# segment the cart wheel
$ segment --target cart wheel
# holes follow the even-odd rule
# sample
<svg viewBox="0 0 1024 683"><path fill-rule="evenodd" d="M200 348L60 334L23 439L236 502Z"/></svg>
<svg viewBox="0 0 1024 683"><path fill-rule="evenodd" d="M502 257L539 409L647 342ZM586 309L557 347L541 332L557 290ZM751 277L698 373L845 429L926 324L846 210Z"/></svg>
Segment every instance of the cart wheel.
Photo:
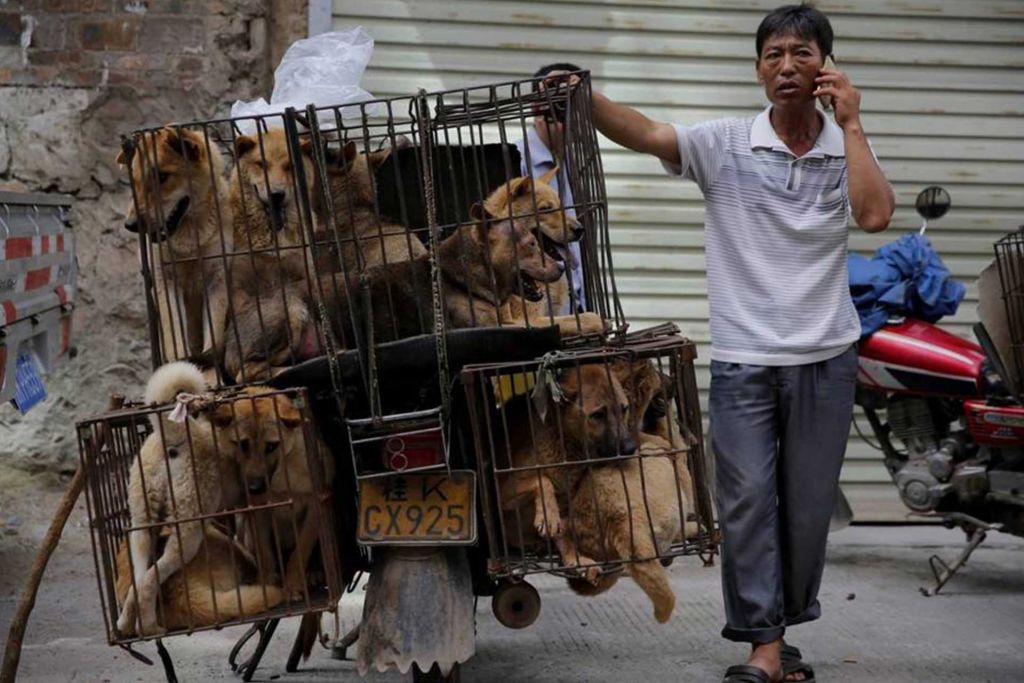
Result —
<svg viewBox="0 0 1024 683"><path fill-rule="evenodd" d="M533 586L523 580L519 582L502 582L497 589L492 599L492 611L499 622L506 627L513 629L521 629L532 625L538 617L541 609L541 600L538 592Z"/></svg>
<svg viewBox="0 0 1024 683"><path fill-rule="evenodd" d="M439 666L435 663L427 672L423 672L416 663L412 669L412 683L460 683L461 679L460 668L460 664L455 663L447 677L441 674Z"/></svg>

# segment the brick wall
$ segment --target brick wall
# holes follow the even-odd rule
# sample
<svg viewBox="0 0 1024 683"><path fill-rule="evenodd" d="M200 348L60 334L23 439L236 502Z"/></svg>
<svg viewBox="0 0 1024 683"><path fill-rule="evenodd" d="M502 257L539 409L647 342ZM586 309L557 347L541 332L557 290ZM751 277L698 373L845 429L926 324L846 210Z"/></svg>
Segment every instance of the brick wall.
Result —
<svg viewBox="0 0 1024 683"><path fill-rule="evenodd" d="M75 322L79 355L49 380L50 399L21 419L11 407L0 406L0 469L11 464L33 470L66 471L75 467L74 421L101 411L111 390L139 394L149 373L149 355L135 237L121 228L130 193L114 161L122 134L143 126L226 115L232 101L270 95L273 68L288 44L306 34L307 0L0 0L0 189L70 193L76 198L73 219L78 246L80 295Z"/></svg>

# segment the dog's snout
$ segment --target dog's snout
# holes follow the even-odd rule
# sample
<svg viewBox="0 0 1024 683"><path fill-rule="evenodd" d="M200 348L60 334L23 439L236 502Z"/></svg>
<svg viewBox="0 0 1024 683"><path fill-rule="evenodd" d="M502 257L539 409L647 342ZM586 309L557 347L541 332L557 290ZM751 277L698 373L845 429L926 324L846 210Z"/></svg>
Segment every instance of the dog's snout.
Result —
<svg viewBox="0 0 1024 683"><path fill-rule="evenodd" d="M249 480L247 483L248 492L253 495L259 495L265 492L267 488L265 480L261 478L257 480Z"/></svg>
<svg viewBox="0 0 1024 683"><path fill-rule="evenodd" d="M243 454L247 455L250 453L251 443L249 439L243 439L238 442L239 448Z"/></svg>
<svg viewBox="0 0 1024 683"><path fill-rule="evenodd" d="M282 190L276 190L270 193L270 198L271 206L276 210L280 210L284 206L286 199L286 192Z"/></svg>
<svg viewBox="0 0 1024 683"><path fill-rule="evenodd" d="M620 455L633 455L637 449L637 445L631 436L627 436L620 442Z"/></svg>
<svg viewBox="0 0 1024 683"><path fill-rule="evenodd" d="M137 216L130 216L125 220L124 225L125 229L133 233L137 233L139 228Z"/></svg>
<svg viewBox="0 0 1024 683"><path fill-rule="evenodd" d="M584 235L584 229L582 225L577 222L573 222L571 226L571 241L575 242L581 240Z"/></svg>

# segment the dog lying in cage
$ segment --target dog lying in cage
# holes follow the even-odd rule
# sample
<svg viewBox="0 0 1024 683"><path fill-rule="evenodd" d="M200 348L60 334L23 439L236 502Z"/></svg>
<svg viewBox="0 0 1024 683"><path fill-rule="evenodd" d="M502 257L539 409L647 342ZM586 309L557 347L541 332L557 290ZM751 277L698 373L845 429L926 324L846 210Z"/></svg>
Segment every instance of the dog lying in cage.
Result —
<svg viewBox="0 0 1024 683"><path fill-rule="evenodd" d="M158 369L148 384L144 400L150 405L179 400L182 415L166 412L150 414L153 426L129 472L127 503L131 528L127 540L127 565L118 562L118 584L127 584L116 628L122 634L158 635L179 622L182 604L164 605L164 624L158 622L157 605L160 600L178 600L206 587L211 603L219 591L233 592L222 558L212 562L207 556L211 544L221 543L209 515L232 519L234 510L259 502L291 501L291 505L275 509L271 514L244 512L248 545L234 579L238 593L244 586L257 585L235 604L240 612L271 608L266 588L275 602L307 596L306 573L317 538L318 529L301 416L288 398L263 387L251 387L242 397L220 404L208 414L189 415L186 405L208 389L201 372L188 362L173 362ZM201 568L217 574L197 587L187 586L184 592L168 581L184 572L184 581ZM189 626L204 625L194 613ZM264 595L262 603L253 602L252 595Z"/></svg>
<svg viewBox="0 0 1024 683"><path fill-rule="evenodd" d="M284 591L276 585L261 581L257 561L250 551L233 539L214 522L204 524L200 548L193 559L164 582L157 600L161 608L162 628L171 631L215 624L228 620L255 616L280 604L285 598ZM124 541L119 547L115 563L116 578L115 594L120 604L125 604L133 584L128 544ZM176 530L170 525L159 528L157 550L169 543ZM136 636L134 621L129 617L130 622L124 629L118 628L122 636Z"/></svg>
<svg viewBox="0 0 1024 683"><path fill-rule="evenodd" d="M581 553L573 543L561 511L580 483L587 469L582 463L592 463L634 453L637 447L631 426L629 398L619 379L607 364L582 363L559 371L557 381L557 395L548 399L551 404L542 416L523 398L513 400L504 407L502 417L508 450L496 456L498 468L509 468L510 473L501 475L498 495L506 518L518 532L511 540L523 547L531 544L531 537L523 534L523 525L513 523L517 519L531 519L534 531L542 538L553 540L565 563L575 566L595 565L595 561Z"/></svg>
<svg viewBox="0 0 1024 683"><path fill-rule="evenodd" d="M221 226L231 223L231 209L227 201L228 189L224 176L224 159L216 144L209 144L204 134L189 129L168 127L139 136L133 154L119 153L115 162L128 167L135 198L125 218L125 229L135 233L142 231L148 236L149 252L154 279L153 297L158 319L163 358L175 359L198 353L212 343L212 332L223 326L226 313L225 297L211 297L216 279L221 275L221 264L204 259L231 250L231 235L222 233Z"/></svg>
<svg viewBox="0 0 1024 683"><path fill-rule="evenodd" d="M694 504L694 490L688 467L687 450L677 429L670 427L668 415L650 415L651 403L663 399L667 392L661 376L650 359L632 363L619 361L613 369L636 404L634 426L640 430L640 457L603 467L589 468L579 482L569 507L571 518L567 525L574 531L571 540L580 554L604 561L626 561L625 570L651 599L656 620L661 624L670 618L676 602L665 570L658 557L667 554L672 545L697 534L697 523L688 520ZM585 569L585 580L569 578L569 584L577 593L590 596L605 592L617 582L619 573L604 574L596 567Z"/></svg>
<svg viewBox="0 0 1024 683"><path fill-rule="evenodd" d="M626 570L653 602L657 622L669 619L676 601L659 557L667 554L672 545L696 534L697 524L689 520L694 500L685 447L677 429L670 426L665 403L673 400L670 385L651 360L646 360L592 363L561 369L557 382L561 395L550 409L556 415L537 418L522 399L503 409L504 436L511 445L507 460L496 454L496 467L508 469L499 475L499 491L508 543L523 550L552 542L566 568L576 569L581 575L568 581L577 593L590 596L605 592L617 582L618 573L603 574L600 564L624 561ZM622 442L608 442L608 436L618 432ZM631 455L639 449L640 457L617 459L619 455ZM532 519L532 530L524 521Z"/></svg>

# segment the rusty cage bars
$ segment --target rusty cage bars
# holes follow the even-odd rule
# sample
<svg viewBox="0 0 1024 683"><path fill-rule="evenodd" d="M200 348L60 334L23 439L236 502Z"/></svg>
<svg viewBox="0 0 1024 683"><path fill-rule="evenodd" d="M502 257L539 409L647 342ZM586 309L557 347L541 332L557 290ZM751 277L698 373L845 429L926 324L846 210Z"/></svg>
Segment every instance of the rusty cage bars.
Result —
<svg viewBox="0 0 1024 683"><path fill-rule="evenodd" d="M572 220L581 226L582 289L587 308L616 329L624 324L612 270L603 171L591 118L589 73L582 72L557 86L539 87L537 79L489 85L265 116L220 119L137 131L124 145L124 159L132 170L132 189L155 366L172 358L200 357L223 368L222 384L265 382L283 369L313 358L326 357L335 391L357 382L363 398L344 407L351 428L388 433L385 418L414 419L442 430L452 373L446 347L449 329L484 325L540 327L554 323L553 305L543 315L529 309L524 286L542 290L548 301L573 273L564 260ZM553 283L532 281L522 268L512 288L488 303L496 309L518 296L522 312L512 323L496 311L481 311L480 297L470 297L468 320L454 321L445 309L457 280L437 255L441 243L481 221L472 207L487 201L531 167L530 145L515 146L509 141L526 137L534 119L559 130L558 169L552 174L561 206L543 206L533 185L524 204L510 199L489 213L491 223L527 221L541 246L539 268L560 259L568 275ZM382 393L377 348L388 342L420 334L434 337L437 357L436 391L415 406L390 407ZM493 284L509 279L488 256L466 252L462 238L455 259ZM359 373L345 377L335 357L342 351L354 351ZM574 288L566 288L565 314L580 320ZM429 268L412 268L408 262L429 259ZM418 304L401 311L395 297ZM524 255L514 243L516 262Z"/></svg>
<svg viewBox="0 0 1024 683"><path fill-rule="evenodd" d="M316 435L305 394L302 390L268 391L257 394L224 393L200 406L195 422L185 427L185 442L167 446L164 423L172 409L131 406L77 424L81 465L87 473L86 497L99 591L109 643L126 646L133 642L333 609L340 597L338 557L329 480L332 469L325 448ZM244 456L235 446L233 417L268 399L274 408L265 418L281 444L281 457L294 456L283 468L261 470L263 490L253 494L253 481L241 478L233 483L221 479L231 467L214 476L218 490L236 486L243 498L218 505L202 499L203 485L196 458L181 454L184 448L195 455L211 437L216 462L223 462L228 451ZM156 566L141 568L153 573L160 587L155 596L160 629L140 634L137 609L130 629L122 630L117 623L128 596L139 591L130 541L132 533L157 534L152 561L161 556L173 539L179 548L186 547L184 538L198 530L202 537L195 552L182 566L161 577ZM166 494L165 509L145 509L149 521L133 520L129 500L134 486L146 496ZM289 595L283 583L291 566L297 569L303 581L297 595ZM300 426L288 428L281 419L282 406L293 406L301 417ZM210 428L204 421L219 410L233 418L226 426ZM156 476L146 481L143 451L147 441L153 445L147 456ZM306 527L315 535L313 547L300 545ZM254 529L264 529L270 533L270 543L256 538ZM196 509L186 511L194 492ZM300 557L299 547L310 549L309 556ZM154 417L161 426L154 432Z"/></svg>
<svg viewBox="0 0 1024 683"><path fill-rule="evenodd" d="M553 572L572 577L593 566L608 572L631 562L663 560L683 555L699 555L708 562L716 552L717 534L714 524L694 367L695 346L669 324L660 329L630 334L617 346L569 351L536 361L468 366L461 373L470 411L488 546L488 573L494 578L520 579L532 573ZM628 430L636 444L637 452L625 454L618 448L587 450L570 457L573 449L566 445L577 425L557 408L558 398L552 400L550 384L556 376L578 381L578 394L560 399L561 404L586 410L588 389L598 394L614 383L622 386L633 415ZM542 491L541 478L548 478L555 486L560 509L550 509L541 496L519 500L523 486ZM610 525L626 522L629 548L612 547L606 532ZM552 530L551 517L562 518L562 540L536 533L539 519ZM648 491L657 475L647 468L657 460L673 482L667 488L658 480L658 491ZM642 386L644 374L662 381L656 392ZM582 528L589 521L599 538L583 539ZM670 538L652 538L675 524L679 534ZM551 405L546 416L536 402L546 394ZM672 510L651 510L656 498L669 503ZM587 519L578 519L574 507L586 507ZM605 481L604 500L599 499L600 480ZM598 368L585 379L581 368Z"/></svg>
<svg viewBox="0 0 1024 683"><path fill-rule="evenodd" d="M994 247L1000 278L1010 340L1012 360L1016 371L1016 380L1019 399L1024 399L1024 225L1016 231L1009 233L995 243Z"/></svg>

